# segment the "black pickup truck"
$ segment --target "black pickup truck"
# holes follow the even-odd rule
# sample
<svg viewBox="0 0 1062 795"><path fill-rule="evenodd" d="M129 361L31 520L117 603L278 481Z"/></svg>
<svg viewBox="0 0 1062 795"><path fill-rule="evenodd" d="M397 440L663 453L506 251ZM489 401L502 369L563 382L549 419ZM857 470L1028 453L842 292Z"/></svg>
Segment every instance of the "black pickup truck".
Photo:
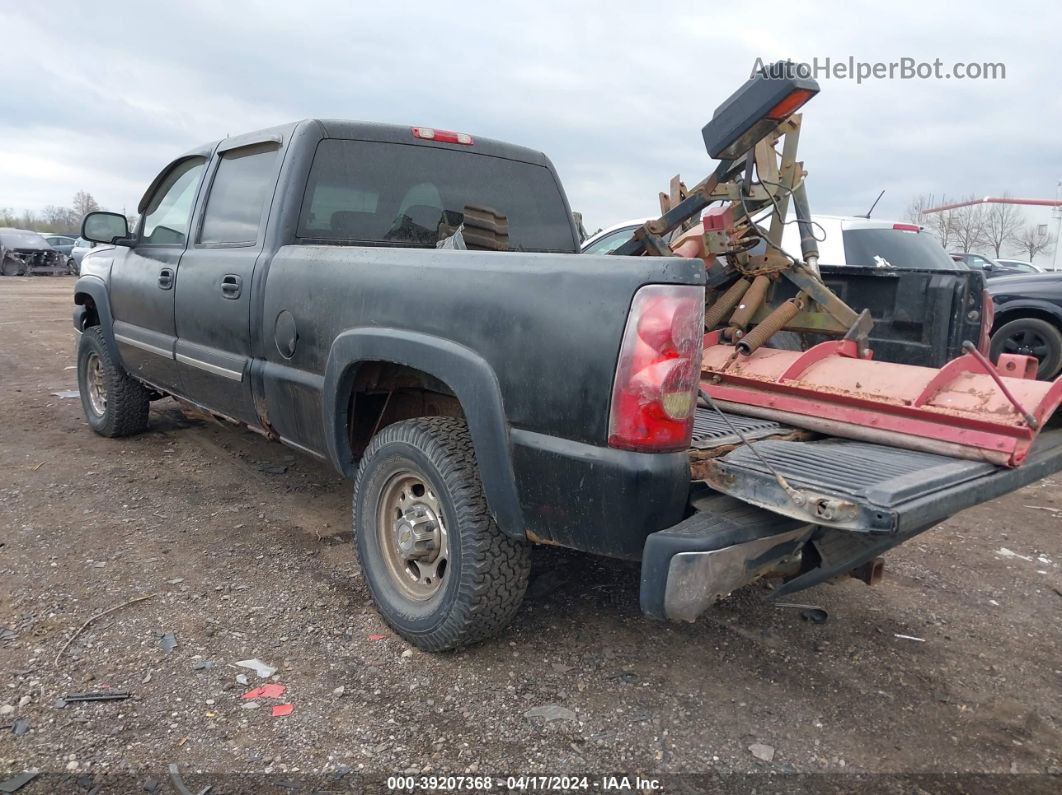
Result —
<svg viewBox="0 0 1062 795"><path fill-rule="evenodd" d="M705 289L705 267L696 259L580 255L576 226L555 172L545 155L520 147L445 131L338 121L309 120L206 144L170 162L147 189L132 232L121 215L93 212L83 222L83 237L108 244L85 256L74 294L80 395L91 428L107 437L135 433L147 427L150 401L169 394L333 464L354 481L353 518L357 551L374 600L386 620L403 636L429 651L451 648L491 636L514 616L526 588L531 543L555 544L642 563L642 607L654 617L691 620L721 596L764 574L787 573L789 591L858 569L869 581L877 554L964 508L1062 468L1059 434L1045 433L1023 468L1003 471L986 464L872 445L846 447L849 465L788 475L840 492L876 513L887 532L864 533L788 518L708 489L696 469L709 455L725 455L740 472L741 436L818 451L827 449L776 422L711 412L696 402ZM907 308L938 306L960 321L980 306L963 285L905 286L900 275L866 275L902 332L933 346Z"/></svg>

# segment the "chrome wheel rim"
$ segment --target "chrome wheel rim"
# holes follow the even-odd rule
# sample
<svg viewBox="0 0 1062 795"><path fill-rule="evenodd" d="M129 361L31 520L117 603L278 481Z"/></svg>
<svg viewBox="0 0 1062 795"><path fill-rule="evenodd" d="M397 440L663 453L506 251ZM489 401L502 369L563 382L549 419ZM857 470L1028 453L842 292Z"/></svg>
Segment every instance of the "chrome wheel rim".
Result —
<svg viewBox="0 0 1062 795"><path fill-rule="evenodd" d="M96 415L101 416L105 415L107 404L106 383L103 365L99 355L91 352L86 363L86 384L88 392L89 401L93 411Z"/></svg>
<svg viewBox="0 0 1062 795"><path fill-rule="evenodd" d="M441 504L431 485L420 475L411 470L400 470L389 477L381 491L376 525L377 541L390 578L404 596L415 601L426 601L438 594L443 587L448 567L449 545Z"/></svg>

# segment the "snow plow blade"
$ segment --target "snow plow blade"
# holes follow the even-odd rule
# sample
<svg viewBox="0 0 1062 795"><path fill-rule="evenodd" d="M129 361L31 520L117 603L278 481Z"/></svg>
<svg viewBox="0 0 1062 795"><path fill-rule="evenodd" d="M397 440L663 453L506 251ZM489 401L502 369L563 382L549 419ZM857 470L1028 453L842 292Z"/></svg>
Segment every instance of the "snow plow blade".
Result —
<svg viewBox="0 0 1062 795"><path fill-rule="evenodd" d="M852 340L826 341L803 352L760 348L748 356L737 354L733 346L721 343L719 332L706 335L702 361L702 389L724 410L773 420L824 434L984 462L1011 468L1021 466L1039 432L1062 401L1062 377L1053 382L1035 381L1036 359L1004 354L994 367L978 354L968 353L938 369L876 361L859 356L857 344Z"/></svg>

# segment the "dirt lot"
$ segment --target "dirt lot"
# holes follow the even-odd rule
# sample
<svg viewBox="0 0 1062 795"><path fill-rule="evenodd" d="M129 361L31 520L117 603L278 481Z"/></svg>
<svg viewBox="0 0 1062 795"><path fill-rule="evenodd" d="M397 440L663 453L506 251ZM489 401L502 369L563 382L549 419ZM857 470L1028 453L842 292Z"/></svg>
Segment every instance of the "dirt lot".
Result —
<svg viewBox="0 0 1062 795"><path fill-rule="evenodd" d="M495 641L453 654L426 656L389 632L372 607L350 541L350 486L326 466L245 431L187 419L169 399L153 404L151 429L143 436L117 441L94 436L83 420L79 401L51 394L75 388L70 278L0 279L0 461L0 628L0 726L0 776L33 768L65 776L37 779L20 792L87 789L109 792L167 783L167 765L176 762L199 788L223 771L327 774L333 781L400 772L717 774L729 781L743 773L999 773L1002 788L1039 789L1062 770L1062 480L1059 476L957 517L887 556L885 583L872 589L850 578L800 593L796 601L825 607L831 618L819 626L764 602L765 586L748 587L692 625L665 625L644 619L638 609L638 572L628 566L545 550L538 554L529 597L511 628ZM233 663L256 657L278 668L274 679L288 687L281 701L241 699L241 694L264 681ZM149 593L155 596L94 622L55 663L61 645L93 614ZM110 689L132 693L130 700L62 705L63 694ZM549 704L572 710L576 720L528 718L527 710ZM775 749L769 762L749 751L757 743ZM273 718L270 706L293 703L292 715ZM164 652L163 634L174 633L177 648Z"/></svg>

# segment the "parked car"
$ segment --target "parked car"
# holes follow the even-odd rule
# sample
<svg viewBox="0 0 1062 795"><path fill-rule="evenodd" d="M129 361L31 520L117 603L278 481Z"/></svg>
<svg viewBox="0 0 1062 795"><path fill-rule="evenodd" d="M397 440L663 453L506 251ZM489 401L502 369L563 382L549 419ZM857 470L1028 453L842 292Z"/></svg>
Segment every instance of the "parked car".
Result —
<svg viewBox="0 0 1062 795"><path fill-rule="evenodd" d="M609 254L621 245L629 240L636 229L643 225L649 218L636 219L611 226L596 233L585 240L581 247L581 253L588 254Z"/></svg>
<svg viewBox="0 0 1062 795"><path fill-rule="evenodd" d="M135 233L119 213L89 213L81 235L112 246L84 258L74 293L78 388L88 425L101 436L122 437L147 428L150 400L172 394L331 464L353 480L353 533L365 585L384 619L407 641L432 652L472 643L498 633L516 613L527 587L532 542L641 562L641 605L649 616L691 621L719 598L781 565L806 564L791 590L852 570L961 509L1021 487L1062 467L1062 434L1044 434L1029 464L1014 470L882 445L863 457L830 458L828 429L819 443L791 437L781 422L722 414L697 406L707 275L699 259L585 255L556 171L544 154L510 144L424 128L309 119L202 145L165 166L141 200ZM714 446L722 456L740 446L734 423L809 460L830 462L788 477L814 476L816 513L798 518L710 491L691 477L691 458ZM966 321L966 271L940 296L924 288L947 273L872 267L915 332ZM857 513L893 531L855 532L835 524ZM732 483L760 483L745 469ZM455 230L462 230L466 249L457 251Z"/></svg>
<svg viewBox="0 0 1062 795"><path fill-rule="evenodd" d="M97 243L88 240L80 236L76 239L71 251L71 255L78 269L80 267L84 256L90 251L97 247Z"/></svg>
<svg viewBox="0 0 1062 795"><path fill-rule="evenodd" d="M917 270L951 271L964 270L953 262L935 237L925 233L918 224L854 216L812 215L813 233L818 240L819 262L825 264L881 268L897 268ZM783 232L782 247L799 255L800 249L800 233L798 225L790 218Z"/></svg>
<svg viewBox="0 0 1062 795"><path fill-rule="evenodd" d="M1007 258L997 258L996 262L1008 269L1013 269L1023 273L1043 273L1044 269L1030 262L1022 260Z"/></svg>
<svg viewBox="0 0 1062 795"><path fill-rule="evenodd" d="M1001 353L1016 353L1035 356L1040 362L1036 377L1050 380L1062 373L1062 273L1043 273L1015 275L991 279L988 284L988 290L992 297L995 311L991 341L991 354L994 361Z"/></svg>
<svg viewBox="0 0 1062 795"><path fill-rule="evenodd" d="M0 229L0 276L21 276L36 273L54 273L66 271L66 262L64 256L50 246L46 239L37 232L4 227Z"/></svg>
<svg viewBox="0 0 1062 795"><path fill-rule="evenodd" d="M66 262L69 272L73 275L77 275L77 264L72 255L72 250L77 240L73 237L62 235L51 235L46 233L42 233L46 240L54 249L58 251L66 258Z"/></svg>
<svg viewBox="0 0 1062 795"><path fill-rule="evenodd" d="M49 244L55 249L64 255L69 257L76 239L72 237L64 235L53 235L46 233L41 233Z"/></svg>
<svg viewBox="0 0 1062 795"><path fill-rule="evenodd" d="M1004 276L1032 273L1039 272L1031 264L1018 261L1018 265L1006 264L1001 260L997 260L983 255L967 252L952 252L950 255L953 260L964 263L971 268L983 272L987 278L991 279Z"/></svg>

